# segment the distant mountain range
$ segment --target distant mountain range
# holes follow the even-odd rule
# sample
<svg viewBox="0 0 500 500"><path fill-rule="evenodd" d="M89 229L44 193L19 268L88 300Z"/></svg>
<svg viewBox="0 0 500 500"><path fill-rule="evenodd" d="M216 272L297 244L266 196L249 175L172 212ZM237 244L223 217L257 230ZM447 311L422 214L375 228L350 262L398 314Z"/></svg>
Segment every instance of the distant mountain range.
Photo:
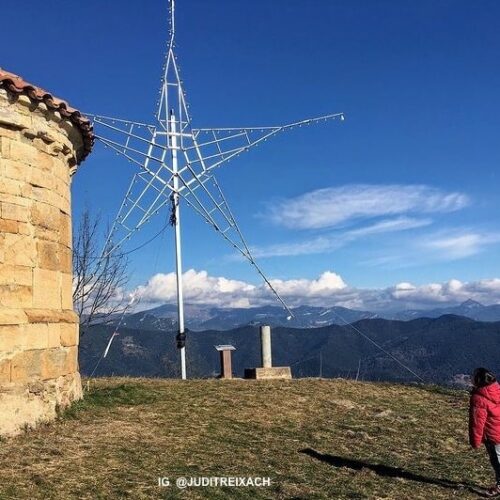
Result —
<svg viewBox="0 0 500 500"><path fill-rule="evenodd" d="M478 321L493 322L500 321L500 304L486 306L474 300L468 300L457 306L446 307L427 310L408 310L380 316L388 319L409 320L422 317L435 318L449 314L466 317Z"/></svg>
<svg viewBox="0 0 500 500"><path fill-rule="evenodd" d="M397 363L388 353L429 382L445 384L459 382L477 366L485 366L500 374L500 322L480 322L456 315L445 315L437 318L420 318L407 321L389 320L377 318L359 320L351 325L332 325L314 328L273 327L273 359L276 366L291 365L294 377L358 377L365 380L414 381L416 377ZM97 325L89 328L81 338L80 349L80 366L82 374L89 375L99 363L94 375L122 375L156 377L177 377L179 372L173 317L160 317L146 313L142 318L135 314L130 319L139 323L140 327L133 327L130 321L115 338L106 358L99 360L113 331L113 326ZM219 373L219 358L214 346L218 344L233 344L236 348L233 354L233 368L236 376L242 376L244 368L260 366L259 329L253 325L222 331L209 330L200 332L189 331L187 337L187 358L190 377L213 377ZM237 316L233 321L254 320L254 316ZM375 346L365 336L376 342L385 352ZM466 308L473 310L473 304L467 303ZM270 322L267 315L264 322Z"/></svg>
<svg viewBox="0 0 500 500"><path fill-rule="evenodd" d="M367 319L383 319L407 321L420 318L436 318L448 314L466 317L478 321L492 322L500 320L500 304L485 306L473 300L468 300L460 305L426 310L408 310L392 312L373 312L350 309L342 307L323 307L303 306L292 309L294 317L288 320L288 313L283 308L276 306L268 306L252 308L219 308L186 304L185 309L186 324L188 329L197 331L210 330L229 330L243 326L255 326L267 324L273 327L282 326L292 328L316 328L332 325L341 325ZM164 305L156 308L129 315L123 321L123 326L132 329L174 331L176 327L177 307L173 305Z"/></svg>

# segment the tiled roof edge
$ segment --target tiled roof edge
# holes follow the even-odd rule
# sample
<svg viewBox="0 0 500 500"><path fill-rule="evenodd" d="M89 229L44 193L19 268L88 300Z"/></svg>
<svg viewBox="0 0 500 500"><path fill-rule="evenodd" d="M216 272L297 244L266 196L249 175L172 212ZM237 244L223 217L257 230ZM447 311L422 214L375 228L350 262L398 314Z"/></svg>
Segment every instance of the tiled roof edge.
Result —
<svg viewBox="0 0 500 500"><path fill-rule="evenodd" d="M28 96L32 101L39 102L43 102L47 107L50 110L59 112L62 117L67 119L73 123L81 132L83 139L83 150L77 159L77 163L81 163L91 151L94 143L94 135L91 121L83 115L76 109L69 106L67 102L58 98L41 88L33 85L23 80L22 77L6 71L0 68L0 87L13 94L18 95L22 94Z"/></svg>

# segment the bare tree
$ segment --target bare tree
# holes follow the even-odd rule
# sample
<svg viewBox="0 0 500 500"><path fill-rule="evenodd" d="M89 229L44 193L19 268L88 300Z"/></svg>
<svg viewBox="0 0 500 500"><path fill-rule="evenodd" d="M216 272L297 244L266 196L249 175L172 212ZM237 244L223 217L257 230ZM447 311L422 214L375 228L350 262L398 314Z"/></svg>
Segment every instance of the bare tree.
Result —
<svg viewBox="0 0 500 500"><path fill-rule="evenodd" d="M101 258L101 219L100 215L93 216L88 208L83 211L73 238L73 302L75 310L80 318L81 334L92 324L110 322L112 318L126 309L126 299L123 293L123 289L128 282L127 268L128 260L123 254L110 253Z"/></svg>

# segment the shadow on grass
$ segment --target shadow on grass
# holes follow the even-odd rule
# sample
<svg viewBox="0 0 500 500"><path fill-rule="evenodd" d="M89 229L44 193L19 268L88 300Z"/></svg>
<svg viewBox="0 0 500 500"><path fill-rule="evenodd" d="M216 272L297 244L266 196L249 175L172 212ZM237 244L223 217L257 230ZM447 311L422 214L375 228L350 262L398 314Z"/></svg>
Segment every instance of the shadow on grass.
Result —
<svg viewBox="0 0 500 500"><path fill-rule="evenodd" d="M375 472L378 476L385 477L399 478L428 484L437 485L445 488L454 489L466 489L480 496L484 497L488 496L482 487L466 482L456 482L445 479L433 478L424 476L396 467L389 466L381 464L373 464L357 460L327 454L323 454L311 448L299 450L299 452L338 468L346 467L355 470L360 470L367 469Z"/></svg>

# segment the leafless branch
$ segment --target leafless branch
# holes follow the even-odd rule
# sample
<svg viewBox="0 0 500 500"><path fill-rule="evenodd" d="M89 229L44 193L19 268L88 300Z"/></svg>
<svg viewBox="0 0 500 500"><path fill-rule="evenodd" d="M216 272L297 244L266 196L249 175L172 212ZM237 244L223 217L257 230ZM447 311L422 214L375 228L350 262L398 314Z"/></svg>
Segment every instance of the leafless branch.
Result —
<svg viewBox="0 0 500 500"><path fill-rule="evenodd" d="M128 282L127 269L128 261L124 255L102 253L106 256L101 259L100 244L100 228L102 227L100 215L93 216L87 207L82 214L75 232L73 240L73 302L75 310L80 318L81 333L84 333L86 328L97 323L108 323L115 316L122 313L126 308L126 300L123 291Z"/></svg>

